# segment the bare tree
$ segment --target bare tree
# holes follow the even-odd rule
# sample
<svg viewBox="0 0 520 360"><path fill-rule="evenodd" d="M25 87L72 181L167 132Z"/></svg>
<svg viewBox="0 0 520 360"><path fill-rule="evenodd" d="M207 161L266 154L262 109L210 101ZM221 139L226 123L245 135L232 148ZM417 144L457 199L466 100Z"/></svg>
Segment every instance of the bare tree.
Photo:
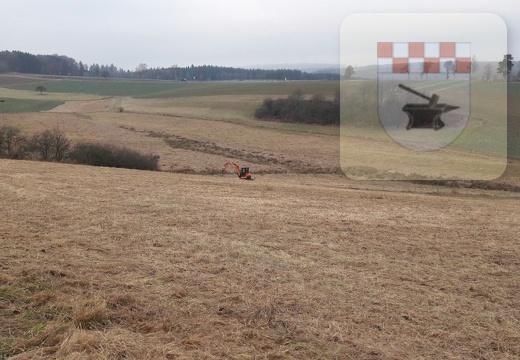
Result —
<svg viewBox="0 0 520 360"><path fill-rule="evenodd" d="M175 80L177 80L177 77L178 65L176 64L172 66L171 69L172 72Z"/></svg>
<svg viewBox="0 0 520 360"><path fill-rule="evenodd" d="M52 129L48 129L34 135L31 142L32 150L38 153L40 159L46 161L52 160L61 161L65 156L71 145L70 142L59 128Z"/></svg>
<svg viewBox="0 0 520 360"><path fill-rule="evenodd" d="M487 63L484 67L483 80L486 81L491 81L493 72L493 67L491 63Z"/></svg>
<svg viewBox="0 0 520 360"><path fill-rule="evenodd" d="M360 99L361 103L361 107L363 110L367 110L373 103L375 97L376 91L375 83L371 81L365 81L359 86L358 91L358 95Z"/></svg>
<svg viewBox="0 0 520 360"><path fill-rule="evenodd" d="M294 90L288 97L288 99L293 100L297 102L304 100L304 94L302 90L298 88L299 89Z"/></svg>
<svg viewBox="0 0 520 360"><path fill-rule="evenodd" d="M428 73L429 73L431 68L433 64L431 61L423 61L423 62L421 65L421 79L422 79L424 74L426 74L426 78L428 77Z"/></svg>
<svg viewBox="0 0 520 360"><path fill-rule="evenodd" d="M480 67L479 63L477 59L476 55L473 55L472 59L471 60L471 72L473 73L477 73Z"/></svg>
<svg viewBox="0 0 520 360"><path fill-rule="evenodd" d="M350 80L350 79L355 72L354 68L350 65L346 68L344 75L344 77L346 80Z"/></svg>
<svg viewBox="0 0 520 360"><path fill-rule="evenodd" d="M6 125L0 127L0 158L5 156L6 138L5 140Z"/></svg>
<svg viewBox="0 0 520 360"><path fill-rule="evenodd" d="M136 69L136 71L139 75L140 78L144 77L145 74L148 68L146 63L140 63Z"/></svg>
<svg viewBox="0 0 520 360"><path fill-rule="evenodd" d="M452 73L454 77L455 71L455 65L454 61L450 60L444 62L444 67L446 71L446 79L449 79L449 74Z"/></svg>
<svg viewBox="0 0 520 360"><path fill-rule="evenodd" d="M63 132L58 128L54 128L52 131L53 142L54 152L54 160L61 161L69 150L71 146L70 142Z"/></svg>
<svg viewBox="0 0 520 360"><path fill-rule="evenodd" d="M12 126L4 125L0 129L0 156L9 158L22 157L19 153L21 149L26 147L24 145L26 141L25 138L22 134L20 129Z"/></svg>
<svg viewBox="0 0 520 360"><path fill-rule="evenodd" d="M40 133L34 135L31 142L32 148L35 152L37 152L40 157L40 159L46 161L50 159L52 151L53 144L53 140L52 131L47 129Z"/></svg>

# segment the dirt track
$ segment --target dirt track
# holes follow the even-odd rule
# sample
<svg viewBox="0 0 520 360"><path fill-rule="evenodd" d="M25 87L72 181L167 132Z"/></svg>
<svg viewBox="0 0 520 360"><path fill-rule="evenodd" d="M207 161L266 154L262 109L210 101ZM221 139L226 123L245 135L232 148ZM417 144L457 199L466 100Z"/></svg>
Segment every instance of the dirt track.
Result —
<svg viewBox="0 0 520 360"><path fill-rule="evenodd" d="M86 100L68 101L63 104L52 109L47 112L64 113L87 113L107 111L108 112L114 109L117 105L120 100L117 98L111 97L103 99L95 100Z"/></svg>

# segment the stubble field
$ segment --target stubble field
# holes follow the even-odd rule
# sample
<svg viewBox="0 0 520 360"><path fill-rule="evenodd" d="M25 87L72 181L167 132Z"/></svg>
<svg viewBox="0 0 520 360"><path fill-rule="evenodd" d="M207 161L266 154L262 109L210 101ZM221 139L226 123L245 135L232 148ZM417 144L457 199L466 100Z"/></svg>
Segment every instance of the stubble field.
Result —
<svg viewBox="0 0 520 360"><path fill-rule="evenodd" d="M520 272L519 221L519 192L437 187L411 183L350 181L339 173L338 137L329 128L265 123L250 119L228 121L146 112L118 112L114 105L136 103L136 98L84 99L57 112L4 114L4 120L30 133L58 125L73 141L88 140L116 143L161 155L161 173L28 161L0 160L0 193L2 221L0 241L0 358L27 359L125 359L469 359L517 359L520 355ZM250 183L219 171L227 159L250 165L258 178ZM514 162L504 182L517 187L517 167Z"/></svg>

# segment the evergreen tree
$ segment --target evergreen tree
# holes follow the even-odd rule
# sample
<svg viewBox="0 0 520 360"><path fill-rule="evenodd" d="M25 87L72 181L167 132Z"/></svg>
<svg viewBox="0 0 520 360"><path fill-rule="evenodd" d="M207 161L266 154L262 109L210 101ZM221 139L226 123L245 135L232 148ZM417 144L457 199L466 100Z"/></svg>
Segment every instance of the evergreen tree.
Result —
<svg viewBox="0 0 520 360"><path fill-rule="evenodd" d="M505 56L504 54L504 59L500 62L498 64L497 72L502 75L504 79L508 80L513 66L513 56L510 54L506 54Z"/></svg>

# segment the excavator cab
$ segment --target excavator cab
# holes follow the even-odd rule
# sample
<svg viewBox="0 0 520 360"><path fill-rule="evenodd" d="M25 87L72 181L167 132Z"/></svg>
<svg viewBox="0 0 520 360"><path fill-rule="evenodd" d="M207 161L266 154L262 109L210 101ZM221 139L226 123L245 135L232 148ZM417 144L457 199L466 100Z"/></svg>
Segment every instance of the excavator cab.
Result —
<svg viewBox="0 0 520 360"><path fill-rule="evenodd" d="M242 167L240 170L240 172L239 177L241 178L245 178L249 172L249 168L247 167Z"/></svg>

